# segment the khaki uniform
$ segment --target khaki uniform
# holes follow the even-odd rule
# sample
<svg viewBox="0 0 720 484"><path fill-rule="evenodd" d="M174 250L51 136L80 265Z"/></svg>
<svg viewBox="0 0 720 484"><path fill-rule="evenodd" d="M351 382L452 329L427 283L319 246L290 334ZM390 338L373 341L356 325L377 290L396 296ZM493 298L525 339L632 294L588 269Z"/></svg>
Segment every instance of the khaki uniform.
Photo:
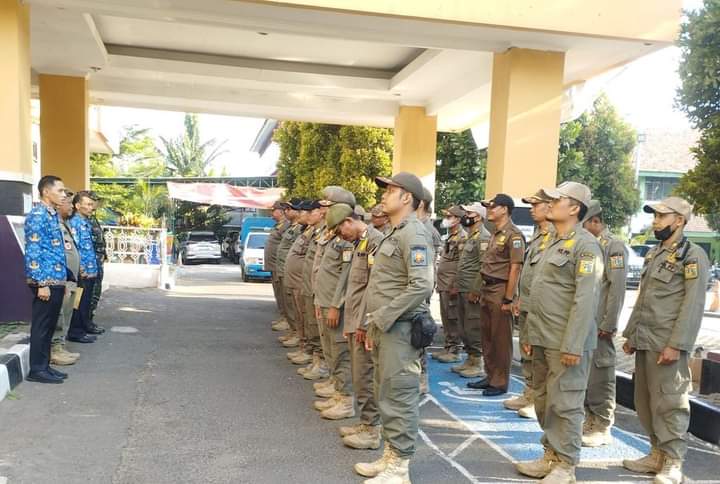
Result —
<svg viewBox="0 0 720 484"><path fill-rule="evenodd" d="M527 319L530 306L530 290L535 274L535 270L545 250L552 241L555 232L552 224L548 223L545 229L537 229L531 240L527 246L525 260L520 277L518 288L519 298L519 309L520 313L517 319L519 334L519 341L520 345L529 344ZM528 389L532 390L532 358L527 356L521 351L521 356L522 372Z"/></svg>
<svg viewBox="0 0 720 484"><path fill-rule="evenodd" d="M72 315L75 296L78 283L68 280L65 286L65 294L57 326L56 327L53 342L57 342L64 343L65 341L67 332L69 328ZM63 237L66 259L66 265L69 271L73 273L76 278L80 275L80 256L70 231L63 221L59 224Z"/></svg>
<svg viewBox="0 0 720 484"><path fill-rule="evenodd" d="M354 248L352 244L336 236L326 243L318 268L315 290L315 305L321 307L321 318L318 324L322 326L321 337L324 341L324 349L330 353L329 360L326 352L326 358L328 362L331 374L334 378L337 391L344 395L351 395L351 387L350 360L348 345L343 335L344 329L343 307L345 303L348 277ZM334 328L327 326L327 316L330 308L335 308L340 310L339 324Z"/></svg>
<svg viewBox="0 0 720 484"><path fill-rule="evenodd" d="M290 225L289 221L283 220L275 225L268 236L264 250L264 257L263 262L264 270L272 273L272 284L274 296L281 316L287 317L284 305L284 296L282 288L280 274L277 270L277 251L284 232Z"/></svg>
<svg viewBox="0 0 720 484"><path fill-rule="evenodd" d="M313 228L313 231L308 243L303 268L303 280L302 289L305 329L306 344L308 352L318 356L323 356L320 340L320 336L317 319L316 320L314 301L314 289L312 284L313 278L313 267L318 245L318 240L326 230L323 224Z"/></svg>
<svg viewBox="0 0 720 484"><path fill-rule="evenodd" d="M471 303L467 299L469 292L481 293L481 288L478 284L478 276L484 254L487 249L490 238L490 234L482 224L479 228L469 233L465 242L461 245L457 271L456 283L459 291L458 298L458 317L462 333L462 339L467 353L471 356L478 357L482 355L482 336L480 318L480 305Z"/></svg>
<svg viewBox="0 0 720 484"><path fill-rule="evenodd" d="M429 311L427 301L433 290L433 250L428 238L426 229L414 214L410 214L388 234L383 238L375 252L368 257L371 270L366 293L366 306L369 335L374 344L373 349L375 395L383 427L383 437L393 451L402 458L410 458L414 453L418 433L419 403L420 351L411 345L411 321L417 314Z"/></svg>
<svg viewBox="0 0 720 484"><path fill-rule="evenodd" d="M292 299L296 312L296 316L297 332L301 342L301 345L304 349L306 341L305 328L306 324L305 317L305 302L302 294L303 276L306 255L310 240L314 231L314 227L306 227L295 240L289 250L286 258L284 283L289 295Z"/></svg>
<svg viewBox="0 0 720 484"><path fill-rule="evenodd" d="M709 262L704 249L684 238L668 247L656 246L647 253L645 260L638 297L631 316L623 335L636 351L635 386L634 400L638 416L651 441L652 446L674 459L683 459L688 448L685 437L689 424L690 412L688 394L691 384L691 377L688 365L688 352L692 350L702 322L709 268ZM680 359L671 365L657 365L658 354L666 347L674 348L681 351Z"/></svg>
<svg viewBox="0 0 720 484"><path fill-rule="evenodd" d="M602 251L598 242L590 233L579 225L566 236L557 236L547 248L537 267L530 294L530 311L527 319L529 340L533 348L533 377L535 410L544 433L542 441L545 446L550 448L568 465L577 465L580 455L584 415L583 408L591 354L597 343L595 318L603 271ZM562 353L581 355L580 363L574 366L566 367L560 362Z"/></svg>
<svg viewBox="0 0 720 484"><path fill-rule="evenodd" d="M380 418L373 392L373 371L372 352L366 351L363 343L356 343L354 334L365 321L365 294L369 278L370 267L368 263L368 255L375 250L384 235L369 225L367 231L356 243L350 267L347 288L344 315L345 330L349 347L353 389L361 423L376 426L380 424Z"/></svg>
<svg viewBox="0 0 720 484"><path fill-rule="evenodd" d="M606 229L598 238L603 251L604 267L597 317L597 330L613 334L617 331L618 320L623 306L626 289L626 285L628 252L624 242L613 237ZM592 357L585 402L586 413L590 414L606 427L611 426L614 421L614 413L616 405L616 377L615 373L616 351L612 337L608 338L598 338L597 345Z"/></svg>
<svg viewBox="0 0 720 484"><path fill-rule="evenodd" d="M489 385L495 388L507 391L509 381L513 347L512 336L512 318L510 313L501 311L503 298L505 297L511 264L523 264L525 252L525 241L523 233L509 220L505 227L495 231L491 238L483 258L479 278L483 281L480 308L483 354L485 370Z"/></svg>
<svg viewBox="0 0 720 484"><path fill-rule="evenodd" d="M285 284L285 267L287 255L295 240L299 236L303 229L301 225L294 223L283 232L283 236L278 246L276 253L276 269L279 279L279 284L282 289L283 299L286 312L286 316L288 323L293 331L297 331L297 317L295 305L291 294Z"/></svg>
<svg viewBox="0 0 720 484"><path fill-rule="evenodd" d="M313 261L311 277L312 297L312 304L314 309L317 304L315 300L315 296L317 289L318 276L321 262L326 248L328 244L335 236L332 231L328 231L325 226L317 237L316 242L315 256ZM327 341L327 336L322 323L318 320L318 330L320 339L320 343L323 356L326 361L328 368L332 368L331 357L331 348Z"/></svg>
<svg viewBox="0 0 720 484"><path fill-rule="evenodd" d="M458 265L461 249L467 238L466 232L459 225L456 232L449 235L442 248L439 258L436 275L437 289L440 299L441 317L445 339L445 350L452 353L459 353L462 346L462 330L458 318L458 289L456 281L458 270Z"/></svg>

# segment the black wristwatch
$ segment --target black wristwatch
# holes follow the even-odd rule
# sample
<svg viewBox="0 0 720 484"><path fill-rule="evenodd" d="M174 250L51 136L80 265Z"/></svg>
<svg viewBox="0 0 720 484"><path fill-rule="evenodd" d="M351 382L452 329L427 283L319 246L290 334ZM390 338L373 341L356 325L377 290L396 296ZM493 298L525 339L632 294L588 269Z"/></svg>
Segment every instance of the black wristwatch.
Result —
<svg viewBox="0 0 720 484"><path fill-rule="evenodd" d="M512 299L504 298L503 297L502 304L512 304L513 302L513 300Z"/></svg>

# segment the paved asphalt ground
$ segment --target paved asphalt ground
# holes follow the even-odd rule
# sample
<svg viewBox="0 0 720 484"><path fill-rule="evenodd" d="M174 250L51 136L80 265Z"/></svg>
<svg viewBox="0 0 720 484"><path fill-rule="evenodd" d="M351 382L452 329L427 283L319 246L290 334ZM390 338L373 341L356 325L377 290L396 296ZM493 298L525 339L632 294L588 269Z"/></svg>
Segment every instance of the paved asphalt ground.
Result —
<svg viewBox="0 0 720 484"><path fill-rule="evenodd" d="M343 449L335 429L340 424L321 420L312 408L312 386L296 375L268 325L275 315L270 284L240 282L237 265L183 267L174 291L113 289L105 295L98 322L116 330L137 329L135 333L110 331L96 344L72 347L82 353L81 361L68 369L70 380L59 386L24 383L17 388L17 398L0 402L0 482L5 475L10 484L117 483L318 483L337 484L362 482L352 471L353 462L375 458L379 453ZM527 421L518 422L501 410L499 401L483 402L464 394L445 366L431 365L432 396L422 404L422 434L411 472L414 483L528 482L515 474L509 460L533 451ZM685 471L697 482L719 482L720 451L694 439ZM631 475L618 468L616 458L593 460L578 471L578 478L586 482L648 482L648 478ZM628 452L640 451L646 444L635 435L640 432L634 414L620 408L618 422Z"/></svg>

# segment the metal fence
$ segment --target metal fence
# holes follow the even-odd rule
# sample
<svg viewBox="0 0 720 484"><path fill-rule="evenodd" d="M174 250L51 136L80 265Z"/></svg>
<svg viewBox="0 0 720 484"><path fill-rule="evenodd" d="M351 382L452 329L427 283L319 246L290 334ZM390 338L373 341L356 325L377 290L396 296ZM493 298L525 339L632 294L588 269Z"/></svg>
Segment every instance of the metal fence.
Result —
<svg viewBox="0 0 720 484"><path fill-rule="evenodd" d="M147 228L112 226L102 226L106 243L108 262L115 263L160 265L166 262L167 246L167 230L160 228Z"/></svg>

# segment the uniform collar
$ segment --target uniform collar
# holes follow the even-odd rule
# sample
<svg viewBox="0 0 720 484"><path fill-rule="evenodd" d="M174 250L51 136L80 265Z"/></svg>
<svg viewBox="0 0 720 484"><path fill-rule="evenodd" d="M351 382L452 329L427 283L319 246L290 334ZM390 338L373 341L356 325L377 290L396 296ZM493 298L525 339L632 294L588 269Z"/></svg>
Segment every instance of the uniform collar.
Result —
<svg viewBox="0 0 720 484"><path fill-rule="evenodd" d="M52 215L56 215L57 212L55 208L49 205L42 200L40 200L39 205L42 205L47 211L49 213Z"/></svg>
<svg viewBox="0 0 720 484"><path fill-rule="evenodd" d="M414 220L418 220L418 218L415 212L412 212L409 214L403 219L401 221L394 229L395 230L400 229L406 225L410 222Z"/></svg>

